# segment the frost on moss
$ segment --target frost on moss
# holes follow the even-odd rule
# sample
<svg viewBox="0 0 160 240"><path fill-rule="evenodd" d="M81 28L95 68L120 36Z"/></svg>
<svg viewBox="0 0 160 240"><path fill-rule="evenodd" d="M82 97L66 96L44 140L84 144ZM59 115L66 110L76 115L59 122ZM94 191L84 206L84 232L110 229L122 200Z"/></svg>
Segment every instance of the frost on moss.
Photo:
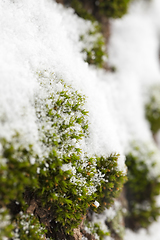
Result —
<svg viewBox="0 0 160 240"><path fill-rule="evenodd" d="M45 238L45 235L46 231L45 227L41 225L39 221L36 217L32 215L26 214L23 212L22 211L17 214L16 219L15 217L13 221L13 215L11 216L8 212L8 211L2 208L0 212L0 222L1 220L0 227L0 240L5 240L9 239L16 240L29 240L27 239L34 240L41 240Z"/></svg>
<svg viewBox="0 0 160 240"><path fill-rule="evenodd" d="M86 232L91 233L92 231L93 235L94 233L95 239L99 239L101 240L106 239L110 240L109 239L123 240L124 234L124 219L125 211L122 206L120 202L116 200L112 206L108 209L105 209L101 214L93 213L92 217L92 221L86 222L86 226L85 228Z"/></svg>
<svg viewBox="0 0 160 240"><path fill-rule="evenodd" d="M160 155L159 151L153 143L146 143L140 142L138 143L133 143L132 149L126 158L126 164L128 167L128 181L125 186L126 188L126 195L128 202L128 215L126 219L126 225L133 229L138 229L141 227L147 228L150 224L158 218L160 214L160 208L156 202L156 198L159 194L160 190L160 170L158 160L159 162Z"/></svg>
<svg viewBox="0 0 160 240"><path fill-rule="evenodd" d="M148 120L150 124L151 129L154 134L157 133L160 128L160 85L154 85L156 86L152 86L150 89L148 100L145 107L146 111L146 117Z"/></svg>
<svg viewBox="0 0 160 240"><path fill-rule="evenodd" d="M102 68L104 65L107 59L106 49L104 36L102 35L100 26L97 22L93 22L91 25L90 29L83 35L81 37L82 44L84 45L82 52L84 53L84 60L89 63L89 64L94 65L99 68Z"/></svg>
<svg viewBox="0 0 160 240"><path fill-rule="evenodd" d="M6 204L7 204L12 200L17 199L20 201L24 200L22 195L24 191L25 187L30 186L34 187L37 186L37 181L35 175L37 167L37 164L35 159L36 157L34 153L31 145L27 146L23 146L19 141L20 140L18 136L19 135L17 135L12 138L12 141L8 141L4 138L0 139L0 179L1 184L0 191L0 203L2 202ZM33 163L34 160L34 165Z"/></svg>
<svg viewBox="0 0 160 240"><path fill-rule="evenodd" d="M1 171L0 179L1 183L0 194L0 208L4 205L9 209L11 216L11 224L16 221L14 228L17 235L24 239L37 239L33 236L39 236L40 240L44 233L46 237L56 239L62 239L74 234L73 230L77 228L82 223L89 208L97 212L101 211L106 207L110 206L121 189L125 178L124 174L117 169L118 154L113 154L109 156L92 156L87 154L85 145L87 137L89 139L88 113L85 108L85 97L63 81L56 78L55 74L51 74L44 72L38 74L39 90L35 97L35 109L39 134L39 143L41 150L39 153L35 154L31 145L22 144L18 133L10 142L5 139L1 139L0 157ZM44 232L44 226L47 231L47 233ZM35 226L32 232L32 225Z"/></svg>
<svg viewBox="0 0 160 240"><path fill-rule="evenodd" d="M96 220L98 221L91 222L86 221L84 227L85 225L83 232L84 235L87 236L94 236L93 240L94 239L98 240L102 240L104 239L108 236L110 236L110 232L106 225L104 224L106 223L102 223L101 219L100 221ZM88 237L87 239L89 239Z"/></svg>
<svg viewBox="0 0 160 240"><path fill-rule="evenodd" d="M126 179L126 177L123 172L118 170L118 166L117 163L119 155L117 154L112 154L107 158L103 156L99 157L97 157L97 169L103 174L104 178L104 179L101 183L97 189L98 203L99 201L100 205L97 211L100 212L102 212L105 208L109 208L114 202L115 198L117 198L119 194L122 190L123 184L125 183Z"/></svg>
<svg viewBox="0 0 160 240"><path fill-rule="evenodd" d="M13 235L15 240L26 240L30 239L31 240L41 240L45 239L45 235L46 231L45 227L39 223L39 221L36 217L32 215L26 214L24 212L20 212L17 218L17 225L14 231L14 235Z"/></svg>
<svg viewBox="0 0 160 240"><path fill-rule="evenodd" d="M88 132L88 119L86 110L84 108L84 97L77 92L70 86L68 86L62 81L57 80L54 75L50 75L49 81L44 75L40 75L40 83L46 91L41 94L45 97L36 103L37 114L39 121L39 127L42 138L43 148L45 149L44 156L40 169L39 182L41 187L37 192L47 204L47 208L54 212L54 222L58 222L64 226L66 232L70 233L82 220L87 211L88 207L96 208L94 203L95 199L102 204L101 209L105 205L112 203L117 194L120 190L123 183L124 176L117 168L118 155L112 155L109 157L88 156L81 146L82 142L85 143L85 138L89 137ZM52 94L48 89L52 89Z"/></svg>
<svg viewBox="0 0 160 240"><path fill-rule="evenodd" d="M3 240L5 235L6 238L11 238L13 235L14 227L12 223L11 222L11 217L7 209L5 208L1 208L0 211L0 240Z"/></svg>
<svg viewBox="0 0 160 240"><path fill-rule="evenodd" d="M9 238L14 236L14 231L16 226L19 227L15 221L16 217L21 208L25 208L25 203L23 195L27 187L34 189L37 188L37 184L36 173L38 164L36 161L36 156L33 150L31 145L25 147L20 141L20 137L17 133L10 141L5 139L4 138L0 139L0 181L1 185L0 190L0 221L3 221L3 224L0 224L0 239L4 239L4 236Z"/></svg>

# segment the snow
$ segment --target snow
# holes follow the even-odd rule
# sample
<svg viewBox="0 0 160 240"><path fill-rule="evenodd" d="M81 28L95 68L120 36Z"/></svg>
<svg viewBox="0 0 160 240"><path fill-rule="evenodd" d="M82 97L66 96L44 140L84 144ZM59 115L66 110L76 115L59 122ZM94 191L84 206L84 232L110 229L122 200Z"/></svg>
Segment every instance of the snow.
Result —
<svg viewBox="0 0 160 240"><path fill-rule="evenodd" d="M147 1L135 1L131 6L128 14L121 19L111 21L111 36L109 46L109 64L116 66L116 73L107 73L103 70L97 70L83 61L83 54L79 52L82 50L83 44L79 41L79 37L87 31L91 23L78 18L72 9L67 9L51 0L17 0L13 1L5 0L0 1L0 14L1 18L0 25L1 34L0 45L0 73L1 77L0 82L0 137L5 137L9 140L14 135L16 130L21 133L22 142L31 143L38 151L40 147L38 141L38 129L34 106L34 98L39 88L37 81L37 72L46 70L49 72L55 72L57 76L81 91L87 96L87 101L86 106L89 111L90 131L91 132L87 150L92 153L109 155L113 152L120 153L119 167L124 170L124 156L129 142L136 139L143 141L153 141L148 122L145 120L144 105L146 88L150 85L159 82L160 78L159 61L158 56L160 24L159 18L160 10L160 4L159 0ZM150 228L148 234L144 229L136 234L127 229L125 239L139 239L143 240L154 239L159 239L158 223L154 223Z"/></svg>
<svg viewBox="0 0 160 240"><path fill-rule="evenodd" d="M95 201L94 204L96 207L99 207L100 203L99 205L99 202Z"/></svg>

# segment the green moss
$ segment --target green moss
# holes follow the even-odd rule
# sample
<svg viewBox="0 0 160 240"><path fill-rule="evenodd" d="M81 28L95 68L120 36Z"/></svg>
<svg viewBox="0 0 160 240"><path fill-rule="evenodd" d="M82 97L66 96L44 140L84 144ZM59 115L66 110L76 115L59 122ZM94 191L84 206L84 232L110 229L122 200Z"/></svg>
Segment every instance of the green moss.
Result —
<svg viewBox="0 0 160 240"><path fill-rule="evenodd" d="M150 124L151 129L154 134L157 133L160 128L160 85L155 85L150 88L149 97L148 101L147 102L145 107L146 113L146 117L148 120Z"/></svg>
<svg viewBox="0 0 160 240"><path fill-rule="evenodd" d="M105 40L101 32L101 30L100 26L97 22L93 22L91 26L91 29L87 32L80 38L83 43L84 47L82 51L84 54L85 52L84 59L85 61L92 65L94 65L99 68L103 68L104 65L106 61L107 57L106 51Z"/></svg>
<svg viewBox="0 0 160 240"><path fill-rule="evenodd" d="M113 1L105 0L107 1L99 0L98 1L94 0L88 1L87 5L85 0L72 0L70 1L68 1L68 2L72 8L74 8L77 14L82 18L91 20L95 18L99 18L98 19L104 16L108 18L120 18L125 14L127 13L128 7L130 0L111 0Z"/></svg>
<svg viewBox="0 0 160 240"><path fill-rule="evenodd" d="M114 0L110 1L109 0L105 1L99 1L99 9L102 15L103 13L106 17L111 18L120 18L125 14L126 14L130 0Z"/></svg>
<svg viewBox="0 0 160 240"><path fill-rule="evenodd" d="M97 212L102 211L105 207L109 207L113 203L114 199L120 191L125 178L122 172L117 169L117 161L119 156L115 154L108 156L90 156L83 150L82 146L89 137L88 113L85 108L85 97L70 86L66 85L63 81L56 78L54 74L50 75L39 73L38 78L40 87L37 96L35 96L35 106L41 151L39 154L35 154L31 145L21 144L21 138L18 134L9 141L5 139L0 139L0 166L0 180L1 184L0 193L0 206L10 210L11 221L7 225L3 231L7 236L10 229L14 226L21 239L40 239L46 235L46 237L58 239L65 238L73 234L73 230L78 227L84 218L89 208ZM16 212L12 203L18 201L19 206ZM96 232L101 236L104 234L96 227ZM94 204L96 199L100 204L99 208ZM25 212L34 214L36 218L25 213ZM46 233L41 223L45 224ZM28 228L23 228L25 224Z"/></svg>
<svg viewBox="0 0 160 240"><path fill-rule="evenodd" d="M126 220L127 225L133 229L137 229L141 227L147 228L150 224L158 218L160 214L160 207L157 206L156 202L156 198L159 194L160 188L160 174L156 172L157 167L157 163L159 157L158 150L150 144L141 143L141 145L133 145L133 150L127 155L126 160L126 164L128 168L128 181L125 186L126 188L126 196L128 200L129 209L128 216Z"/></svg>
<svg viewBox="0 0 160 240"><path fill-rule="evenodd" d="M88 13L90 12L86 10L88 9L85 9L81 1L77 0L69 0L70 5L75 11L78 16L87 20L95 21L95 17L90 13Z"/></svg>
<svg viewBox="0 0 160 240"><path fill-rule="evenodd" d="M31 145L24 147L24 146L20 144L18 135L13 137L12 141L8 141L4 138L0 139L1 150L0 157L0 180L1 184L0 193L0 202L2 202L6 204L8 204L11 200L18 199L18 201L23 201L23 194L27 186L37 187L37 182L35 174L37 169L37 164L36 160L35 160L35 164L31 164L31 159L35 159L35 155L34 153Z"/></svg>
<svg viewBox="0 0 160 240"><path fill-rule="evenodd" d="M95 223L94 226L94 232L98 235L100 240L101 240L105 239L103 238L110 235L109 232L107 232L103 231L98 223Z"/></svg>
<svg viewBox="0 0 160 240"><path fill-rule="evenodd" d="M105 18L103 17L112 18L119 18L123 16L127 11L130 0L124 0L102 1L96 1L92 0L87 2L82 0L70 0L72 1L67 1L70 6L75 9L75 11L80 17L91 21L92 23L92 29L87 32L80 37L80 39L84 44L84 48L83 46L82 52L85 53L84 58L85 61L92 65L94 65L99 68L103 68L105 65L106 59L107 59L105 38L104 37L100 26L100 22L99 20ZM98 19L99 23L96 21Z"/></svg>
<svg viewBox="0 0 160 240"><path fill-rule="evenodd" d="M89 217L91 213L92 215L92 217L87 218L86 222L85 220L86 232L87 232L94 235L94 236L96 240L99 236L99 239L103 240L106 236L110 236L112 238L116 240L123 240L125 231L124 221L124 217L126 213L126 212L123 208L120 202L116 200L112 206L108 209L104 209L106 210L100 214L94 213L90 211L89 212Z"/></svg>
<svg viewBox="0 0 160 240"><path fill-rule="evenodd" d="M110 236L110 232L108 228L108 230L104 230L105 229L102 230L101 226L101 222L95 221L97 222L91 222L86 220L85 222L85 226L87 230L87 234L88 233L95 237L96 240L98 236L98 239L101 240L105 239L105 237ZM105 228L107 229L107 227Z"/></svg>
<svg viewBox="0 0 160 240"><path fill-rule="evenodd" d="M45 237L46 230L45 227L40 224L38 219L32 215L30 215L26 214L22 212L18 215L17 220L17 226L15 230L15 234L14 235L20 239L25 240L43 240Z"/></svg>
<svg viewBox="0 0 160 240"><path fill-rule="evenodd" d="M14 226L11 222L11 218L7 209L5 208L1 208L0 211L0 240L3 240L4 238L4 236L8 238L11 238L13 235L14 230Z"/></svg>
<svg viewBox="0 0 160 240"><path fill-rule="evenodd" d="M3 236L10 237L14 235L14 230L16 226L15 220L17 214L17 210L11 207L11 203L13 200L17 200L19 205L22 208L26 209L26 204L24 200L24 194L27 186L34 189L38 186L38 182L36 178L36 173L38 164L36 161L36 156L33 150L31 145L27 146L21 145L20 140L20 135L15 135L10 142L4 138L0 139L0 149L1 147L0 156L0 181L1 185L0 190L0 220L5 223L0 226L0 239L3 239ZM35 159L35 163L32 164L33 159Z"/></svg>
<svg viewBox="0 0 160 240"><path fill-rule="evenodd" d="M118 170L117 166L117 162L119 155L117 154L113 154L108 157L108 158L101 156L102 157L97 157L97 168L103 175L104 173L104 179L101 183L97 190L97 200L100 204L100 205L97 211L100 212L102 212L105 208L109 208L114 202L115 199L117 198L121 191L123 186L127 179L123 172Z"/></svg>
<svg viewBox="0 0 160 240"><path fill-rule="evenodd" d="M67 86L63 81L59 81L61 91L54 92L54 94L49 94L49 98L45 99L44 103L49 102L49 104L43 106L43 102L40 103L42 112L37 111L37 115L40 121L41 131L43 134L42 142L48 149L47 157L43 159L39 176L39 182L40 188L37 192L44 203L47 203L47 208L54 212L54 221L59 223L64 226L65 232L71 234L72 230L78 226L87 212L89 205L97 211L93 204L96 198L100 203L102 208L113 203L113 200L117 195L119 193L125 178L121 172L117 170L117 160L119 156L115 155L108 157L98 157L96 156L90 157L80 148L75 147L75 143L79 143L79 141L88 137L88 127L87 112L84 108L84 104L85 98L76 91L71 86ZM48 131L43 123L46 123L46 119L53 128ZM50 84L54 86L57 80L53 78ZM41 76L41 81L45 83L47 80ZM39 109L38 102L36 108Z"/></svg>

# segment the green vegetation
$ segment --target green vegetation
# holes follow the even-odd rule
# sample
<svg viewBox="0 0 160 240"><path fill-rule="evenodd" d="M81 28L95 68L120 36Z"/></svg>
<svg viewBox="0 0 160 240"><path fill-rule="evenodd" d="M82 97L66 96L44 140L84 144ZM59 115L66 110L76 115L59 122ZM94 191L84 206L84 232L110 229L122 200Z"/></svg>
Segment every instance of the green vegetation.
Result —
<svg viewBox="0 0 160 240"><path fill-rule="evenodd" d="M87 228L87 233L91 233L89 234L95 237L95 238L99 238L99 240L103 240L106 236L110 236L110 232L108 228L107 229L107 225L106 228L105 226L106 230L103 229L103 231L101 227L101 222L96 221L96 222L85 221L85 225Z"/></svg>
<svg viewBox="0 0 160 240"><path fill-rule="evenodd" d="M114 202L114 199L117 198L122 189L123 185L127 179L122 172L123 171L119 171L117 166L117 162L119 155L113 154L107 158L102 156L101 157L97 157L97 167L98 171L102 171L100 172L104 175L104 179L106 179L102 181L100 186L98 187L97 192L98 197L97 200L100 204L99 208L97 210L98 212L102 212L105 208L109 208Z"/></svg>
<svg viewBox="0 0 160 240"><path fill-rule="evenodd" d="M22 231L20 223L16 219L20 210L26 209L26 204L23 195L27 186L32 189L36 189L38 185L38 182L36 178L36 174L38 163L36 159L36 156L33 150L31 145L27 146L22 146L20 142L20 135L15 135L10 142L3 138L0 141L0 180L1 184L0 191L0 219L2 223L0 226L0 239L3 239L4 236L9 237L14 236L14 232L16 225L18 230ZM13 202L17 200L17 204Z"/></svg>
<svg viewBox="0 0 160 240"><path fill-rule="evenodd" d="M13 224L11 223L10 216L7 209L5 208L1 208L0 211L0 240L3 240L4 238L4 236L8 238L11 238L13 236L13 232L14 228Z"/></svg>
<svg viewBox="0 0 160 240"><path fill-rule="evenodd" d="M53 73L46 77L45 74L39 73L38 78L40 86L39 91L35 97L35 108L39 133L39 142L41 149L41 153L35 154L31 145L27 146L20 144L21 140L21 136L17 134L9 142L5 139L1 139L1 150L0 154L1 164L1 172L0 179L1 183L0 194L0 206L2 210L0 214L0 218L2 219L8 216L9 220L7 224L1 227L1 237L11 235L18 236L22 239L43 239L44 236L55 239L61 239L73 234L73 230L76 229L85 217L89 208L97 212L102 211L105 207L109 208L120 191L125 180L125 176L117 167L117 162L119 155L113 154L110 156L90 156L83 150L82 146L89 137L88 117L88 113L85 109L85 97L66 84L61 80L57 79ZM99 207L95 205L95 200L98 201ZM98 229L97 233L102 234Z"/></svg>
<svg viewBox="0 0 160 240"><path fill-rule="evenodd" d="M45 227L41 224L40 224L38 219L35 216L23 213L24 212L20 212L17 218L17 225L19 227L15 229L14 237L25 240L31 239L29 240L43 240L45 238L45 234L46 232Z"/></svg>
<svg viewBox="0 0 160 240"><path fill-rule="evenodd" d="M115 239L122 240L124 235L124 227L123 223L124 213L122 208L113 208L116 214L111 218L107 217L104 223L105 226L103 230L100 222L93 222L88 219L83 223L88 213L100 214L111 208L121 191L124 184L128 203L128 213L125 218L127 227L136 230L142 227L146 228L160 216L160 208L155 201L160 191L160 173L158 162L160 155L154 144L134 143L130 152L126 157L126 164L128 168L128 182L123 172L118 169L118 162L119 154L113 153L107 156L92 155L87 153L86 142L90 139L88 115L85 104L85 96L55 76L44 71L37 74L37 81L39 85L39 90L34 100L36 120L39 136L38 143L39 151L35 152L35 147L25 141L21 133L17 133L9 139L0 137L0 240L9 239L35 240L50 239L58 240L67 239L73 239L74 230L80 228L81 233L85 235L85 225L90 230L89 239L94 236L101 240L110 235ZM101 26L96 20L102 23L102 19L109 18L120 18L126 13L130 0L96 1L92 0L87 7L84 0L69 0L70 5L79 16L90 21L90 27L87 32L79 36L82 44L82 53L87 63L103 69L106 59L105 39L102 33ZM160 128L160 86L154 86L151 90L149 99L146 105L146 117L150 123L152 132L156 134Z"/></svg>
<svg viewBox="0 0 160 240"><path fill-rule="evenodd" d="M123 16L127 11L130 0L123 0L103 1L99 1L91 0L93 1L74 0L70 0L66 2L73 8L78 16L87 20L91 21L92 25L91 29L87 32L80 36L80 40L84 45L82 52L85 53L84 56L84 60L89 63L89 64L94 65L99 68L103 68L107 65L105 63L107 58L106 49L106 41L102 33L101 25L103 17L104 18L119 18Z"/></svg>
<svg viewBox="0 0 160 240"><path fill-rule="evenodd" d="M1 152L0 157L0 180L1 184L0 193L0 203L2 202L6 204L8 204L11 200L18 199L18 201L22 201L22 194L24 191L25 187L30 186L37 186L37 181L35 177L36 170L38 165L34 155L34 153L31 145L25 147L20 144L18 135L12 138L12 141L8 141L5 139L0 139ZM31 162L34 158L35 163L33 165Z"/></svg>
<svg viewBox="0 0 160 240"><path fill-rule="evenodd" d="M96 1L96 0L87 1L81 0L69 0L68 2L72 8L74 8L76 13L81 17L88 20L94 21L95 18L99 19L100 18L106 16L104 17L111 18L120 18L125 14L127 13L128 7L130 0L114 0L110 1L108 0L104 1L100 0Z"/></svg>
<svg viewBox="0 0 160 240"><path fill-rule="evenodd" d="M109 157L89 157L81 148L77 147L79 141L88 137L88 126L87 113L84 107L84 97L68 86L62 81L57 82L51 78L49 86L56 84L58 84L61 90L49 95L49 99L45 99L45 106L40 102L42 112L37 111L37 115L40 119L41 131L43 135L42 141L47 149L47 156L43 160L40 172L39 180L41 188L38 190L38 194L47 202L47 208L50 208L54 213L54 221L58 222L64 226L65 232L71 234L72 230L78 226L87 212L88 207L92 205L94 209L94 203L95 199L101 201L101 197L105 199L102 202L108 205L112 203L114 198L120 190L120 187L123 183L123 178L125 178L121 172L117 170L117 163L118 155L114 155ZM47 80L42 75L41 80L44 85ZM110 189L109 192L102 193L103 189ZM45 130L46 118L47 120L47 130ZM48 124L52 127L48 130ZM38 102L36 107L38 109ZM106 193L108 195L104 197Z"/></svg>
<svg viewBox="0 0 160 240"><path fill-rule="evenodd" d="M126 195L128 202L129 207L128 211L128 215L126 219L126 223L130 228L134 229L138 229L141 227L147 228L150 224L158 218L160 214L160 207L157 206L156 202L156 198L159 194L160 190L160 175L159 166L157 165L160 155L156 147L151 143L147 144L143 143L133 144L133 148L131 152L127 155L126 160L126 164L128 167L128 181L125 185L126 191Z"/></svg>
<svg viewBox="0 0 160 240"><path fill-rule="evenodd" d="M156 86L152 86L149 93L149 98L147 102L145 107L146 113L146 117L148 120L150 124L151 129L154 134L157 133L160 128L160 85L154 85Z"/></svg>
<svg viewBox="0 0 160 240"><path fill-rule="evenodd" d="M121 18L125 13L126 15L127 11L130 0L116 0L108 1L110 0L105 1L101 1L99 0L99 9L100 13L104 15L109 18Z"/></svg>
<svg viewBox="0 0 160 240"><path fill-rule="evenodd" d="M125 231L124 221L124 217L126 213L126 209L123 208L121 202L116 200L112 206L108 209L106 209L100 214L95 213L91 212L91 210L90 208L89 215L91 214L92 216L85 221L86 231L87 232L92 234L97 240L98 236L100 240L106 239L104 238L107 236L109 236L117 240L123 240L124 235Z"/></svg>
<svg viewBox="0 0 160 240"><path fill-rule="evenodd" d="M101 68L103 67L106 61L107 57L105 44L105 40L101 32L101 30L100 26L97 22L93 22L90 30L80 37L80 39L82 42L84 46L82 52L85 53L84 58L85 61L92 65L95 65L96 67Z"/></svg>
<svg viewBox="0 0 160 240"><path fill-rule="evenodd" d="M94 16L88 11L86 11L88 10L84 8L82 1L76 0L69 0L69 2L70 6L74 9L77 15L82 18L87 20L94 21L96 20Z"/></svg>

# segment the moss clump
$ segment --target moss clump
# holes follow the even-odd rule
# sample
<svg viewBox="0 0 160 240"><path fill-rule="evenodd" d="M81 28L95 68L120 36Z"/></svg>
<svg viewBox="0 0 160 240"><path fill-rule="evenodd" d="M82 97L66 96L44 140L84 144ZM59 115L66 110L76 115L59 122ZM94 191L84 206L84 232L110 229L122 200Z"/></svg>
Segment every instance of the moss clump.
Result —
<svg viewBox="0 0 160 240"><path fill-rule="evenodd" d="M36 103L37 115L39 119L40 132L43 132L42 140L46 153L40 168L39 181L40 189L36 192L50 211L54 213L53 221L62 225L65 232L71 234L73 229L78 226L87 212L87 210L90 206L95 209L94 202L96 198L102 205L110 205L119 192L123 183L125 178L121 172L117 170L117 161L119 156L115 154L108 157L98 157L96 156L90 157L82 150L80 142L85 140L88 136L88 126L87 113L84 107L84 97L76 92L71 86L67 86L63 81L58 80L52 75L47 86L55 88L58 83L59 90L51 94L46 90L49 93L44 100ZM47 82L47 79L41 74L40 80L44 87ZM39 104L41 107L41 111L39 111Z"/></svg>
<svg viewBox="0 0 160 240"><path fill-rule="evenodd" d="M39 221L36 217L32 215L26 214L24 212L20 212L17 218L17 227L15 230L14 237L19 239L28 240L28 239L33 240L43 240L45 237L46 230L45 228Z"/></svg>
<svg viewBox="0 0 160 240"><path fill-rule="evenodd" d="M78 16L84 19L88 20L95 21L95 17L86 9L84 7L82 1L76 0L70 0L68 1L70 5L75 11Z"/></svg>
<svg viewBox="0 0 160 240"><path fill-rule="evenodd" d="M89 64L94 65L99 68L102 68L104 65L106 61L107 57L105 44L105 40L101 32L100 26L97 22L93 22L95 23L92 23L91 28L85 34L81 36L80 40L81 40L84 46L82 52L85 53L84 56L84 60L89 63Z"/></svg>
<svg viewBox="0 0 160 240"><path fill-rule="evenodd" d="M106 236L110 236L112 238L116 240L123 240L124 234L124 216L125 214L121 204L119 201L115 200L114 204L108 209L105 209L101 214L93 213L92 214L92 218L89 218L92 220L86 219L89 221L85 223L87 227L86 230L89 234L90 233L94 234L95 238L96 238L98 235L99 239L103 240Z"/></svg>
<svg viewBox="0 0 160 240"><path fill-rule="evenodd" d="M106 17L111 18L120 18L125 14L126 14L130 0L114 0L110 1L109 0L105 1L99 1L99 9L102 15L103 13Z"/></svg>
<svg viewBox="0 0 160 240"><path fill-rule="evenodd" d="M11 218L7 209L5 208L1 208L0 211L0 240L3 240L5 235L6 238L11 238L13 235L14 227L11 221Z"/></svg>
<svg viewBox="0 0 160 240"><path fill-rule="evenodd" d="M85 231L81 232L85 235L83 236L89 237L86 239L97 239L102 240L106 238L104 237L110 236L110 232L108 228L107 227L106 225L104 230L104 226L102 230L101 224L102 226L101 221L96 220L98 221L91 222L86 220L85 223Z"/></svg>
<svg viewBox="0 0 160 240"><path fill-rule="evenodd" d="M3 239L4 236L10 238L15 236L15 227L21 231L21 227L17 221L17 215L21 209L26 209L26 204L24 200L24 194L26 187L33 189L37 189L38 183L36 176L37 169L38 163L36 159L36 154L35 154L31 145L24 146L20 143L21 139L17 133L10 141L4 138L0 139L0 181L1 185L0 190L0 220L4 223L0 225L0 239ZM25 239L30 239L29 237Z"/></svg>
<svg viewBox="0 0 160 240"><path fill-rule="evenodd" d="M90 29L86 32L80 36L80 39L84 45L82 51L84 54L84 60L89 63L89 64L94 65L99 68L104 68L107 66L106 61L107 57L106 50L106 41L102 33L101 24L100 26L101 21L103 24L103 19L108 18L119 18L123 16L127 11L128 5L130 0L123 0L103 1L99 1L91 0L93 1L75 0L67 0L69 1L65 1L66 5L70 5L80 17L85 19L91 21L92 25ZM110 69L111 71L113 70L114 71L116 69Z"/></svg>
<svg viewBox="0 0 160 240"><path fill-rule="evenodd" d="M151 129L154 134L156 134L160 128L160 85L156 85L152 87L151 88L149 94L149 98L147 102L145 107L146 113L146 117L148 120L150 124Z"/></svg>
<svg viewBox="0 0 160 240"><path fill-rule="evenodd" d="M127 155L126 160L126 164L128 168L128 181L125 185L126 191L126 195L128 202L129 209L128 210L128 215L126 219L126 225L133 229L137 229L141 227L147 228L150 224L158 218L160 214L160 208L156 204L156 196L158 196L160 191L160 171L158 167L157 163L159 159L160 155L156 147L151 143L147 144L143 143L133 144L131 152Z"/></svg>
<svg viewBox="0 0 160 240"><path fill-rule="evenodd" d="M0 191L0 203L2 203L9 204L11 200L18 199L18 201L23 201L23 195L25 187L29 186L36 187L37 187L37 182L35 174L37 169L37 164L36 157L32 148L32 145L24 146L19 143L20 139L17 135L12 138L12 141L8 141L4 138L0 139L0 145L1 149L0 156L0 180L1 184ZM34 160L34 164L32 164L33 159Z"/></svg>
<svg viewBox="0 0 160 240"><path fill-rule="evenodd" d="M117 154L112 154L114 155L110 155L108 158L101 156L102 157L97 157L97 169L104 175L104 179L99 186L97 190L97 200L100 204L99 209L98 207L98 212L102 212L105 208L109 208L114 202L114 199L117 198L122 189L123 186L127 179L123 172L118 170L117 162L118 160L119 155Z"/></svg>
<svg viewBox="0 0 160 240"><path fill-rule="evenodd" d="M80 1L76 0L71 0L67 2L69 3L71 7L73 7L78 15L83 18L86 19L92 20L94 18L98 18L98 19L104 16L108 18L120 18L125 14L127 13L128 7L130 0L114 0L110 1L108 0L104 1L100 0L96 1L96 0L87 1L81 0Z"/></svg>
<svg viewBox="0 0 160 240"><path fill-rule="evenodd" d="M0 178L1 183L0 194L0 206L2 210L5 208L9 210L10 221L6 225L1 231L2 235L9 236L9 230L14 229L16 234L22 239L43 239L44 235L48 238L59 239L70 238L74 231L84 219L89 207L97 212L98 206L94 204L96 199L100 204L99 211L113 203L114 198L116 197L124 181L125 176L117 168L118 155L114 154L110 156L89 156L83 147L89 137L88 117L88 113L85 109L85 97L66 84L61 80L57 79L54 74L49 74L45 72L38 75L39 89L35 98L35 107L39 137L39 143L41 151L35 154L31 145L21 144L21 138L18 134L9 141L5 139L1 139L0 156L1 171ZM0 214L0 218L3 219L3 210ZM101 236L103 234L97 230Z"/></svg>

